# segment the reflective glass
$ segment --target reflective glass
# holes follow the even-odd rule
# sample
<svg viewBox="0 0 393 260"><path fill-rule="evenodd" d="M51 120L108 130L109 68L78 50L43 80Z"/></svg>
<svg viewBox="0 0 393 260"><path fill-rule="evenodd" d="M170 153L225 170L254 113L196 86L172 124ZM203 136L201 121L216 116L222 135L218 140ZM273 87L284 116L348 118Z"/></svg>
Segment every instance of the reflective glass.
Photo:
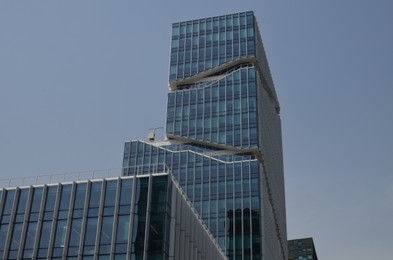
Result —
<svg viewBox="0 0 393 260"><path fill-rule="evenodd" d="M102 223L100 237L100 244L103 245L107 244L111 244L112 235L113 221L113 216L107 216L102 218ZM100 251L101 253L101 250Z"/></svg>
<svg viewBox="0 0 393 260"><path fill-rule="evenodd" d="M55 236L55 240L54 247L64 247L66 233L67 227L67 221L65 220L59 220L57 223L56 231Z"/></svg>
<svg viewBox="0 0 393 260"><path fill-rule="evenodd" d="M86 192L86 183L78 183L77 186L75 198L74 203L74 209L82 209L84 208Z"/></svg>
<svg viewBox="0 0 393 260"><path fill-rule="evenodd" d="M0 227L0 251L2 252L4 249L5 240L7 236L8 228L8 223L6 224L1 224Z"/></svg>
<svg viewBox="0 0 393 260"><path fill-rule="evenodd" d="M104 206L114 206L116 201L116 197L117 181L107 181L106 184L106 190L105 195Z"/></svg>
<svg viewBox="0 0 393 260"><path fill-rule="evenodd" d="M45 211L53 211L55 203L57 190L58 186L49 186L47 190L46 199L45 207Z"/></svg>
<svg viewBox="0 0 393 260"><path fill-rule="evenodd" d="M85 236L84 243L83 251L83 255L87 256L88 255L93 255L95 251L96 239L97 232L98 218L94 217L92 218L88 218L86 224Z"/></svg>
<svg viewBox="0 0 393 260"><path fill-rule="evenodd" d="M37 222L29 222L28 224L27 231L26 235L24 249L26 250L33 249L37 228Z"/></svg>
<svg viewBox="0 0 393 260"><path fill-rule="evenodd" d="M94 208L98 208L100 203L101 193L102 182L93 182L91 183L90 198L89 205L89 209Z"/></svg>
<svg viewBox="0 0 393 260"><path fill-rule="evenodd" d="M59 210L68 210L70 202L71 193L72 185L66 185L62 186L61 196Z"/></svg>
<svg viewBox="0 0 393 260"><path fill-rule="evenodd" d="M11 214L12 207L15 193L15 190L7 190L5 194L6 198L5 199L4 207L3 208L3 215L7 215Z"/></svg>
<svg viewBox="0 0 393 260"><path fill-rule="evenodd" d="M24 213L25 211L27 201L29 192L29 189L21 189L20 192L19 196L18 203L17 213Z"/></svg>
<svg viewBox="0 0 393 260"><path fill-rule="evenodd" d="M17 250L19 247L21 236L22 229L23 223L18 223L14 225L13 232L11 239L11 243L10 250Z"/></svg>
<svg viewBox="0 0 393 260"><path fill-rule="evenodd" d="M46 257L49 243L49 237L50 239L52 221L43 221L42 224L40 237L39 244L39 251L38 256L41 257Z"/></svg>
<svg viewBox="0 0 393 260"><path fill-rule="evenodd" d="M117 230L116 239L116 243L127 243L128 239L128 235L130 226L130 216L128 215L121 215L118 217Z"/></svg>

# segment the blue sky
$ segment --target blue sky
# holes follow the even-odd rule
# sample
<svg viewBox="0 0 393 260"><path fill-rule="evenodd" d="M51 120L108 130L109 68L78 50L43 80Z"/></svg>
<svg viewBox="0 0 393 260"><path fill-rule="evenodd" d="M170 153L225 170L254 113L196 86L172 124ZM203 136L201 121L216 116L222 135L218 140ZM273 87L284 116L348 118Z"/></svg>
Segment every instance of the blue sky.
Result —
<svg viewBox="0 0 393 260"><path fill-rule="evenodd" d="M38 1L0 1L0 178L27 176L121 166L124 140L130 139L146 139L148 128L164 126L169 57L169 39L171 23L179 21L243 11L253 10L257 17L281 106L286 186L288 238L313 236L320 259L389 259L393 253L393 137L393 107L391 99L393 95L393 2L386 0L366 1L362 0L296 1L139 1Z"/></svg>

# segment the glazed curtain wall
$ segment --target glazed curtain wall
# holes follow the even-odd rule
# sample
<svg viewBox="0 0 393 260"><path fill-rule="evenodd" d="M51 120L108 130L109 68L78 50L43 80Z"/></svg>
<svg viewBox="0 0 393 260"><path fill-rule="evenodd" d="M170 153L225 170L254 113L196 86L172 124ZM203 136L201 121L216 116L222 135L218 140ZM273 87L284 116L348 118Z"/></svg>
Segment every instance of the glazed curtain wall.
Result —
<svg viewBox="0 0 393 260"><path fill-rule="evenodd" d="M257 104L256 73L254 67L240 68L226 75L221 79L202 87L196 87L168 93L166 133L171 137L181 137L208 143L240 148L254 148L258 146L257 121Z"/></svg>
<svg viewBox="0 0 393 260"><path fill-rule="evenodd" d="M253 12L248 12L196 20L172 24L171 54L170 61L170 70L169 81L182 80L208 70L241 58L250 57L255 57L255 48L254 17Z"/></svg>
<svg viewBox="0 0 393 260"><path fill-rule="evenodd" d="M168 238L163 235L168 232L170 201L167 196L168 176L158 176L150 178L138 178L126 177L108 180L99 180L70 184L61 184L36 187L28 187L9 189L0 189L0 259L65 259L92 259L96 256L100 259L109 259L113 256L115 260L126 259L142 259L144 253L151 259L165 259L169 251ZM148 199L149 187L155 191Z"/></svg>
<svg viewBox="0 0 393 260"><path fill-rule="evenodd" d="M201 216L222 249L230 259L235 255L239 257L253 255L253 259L259 259L261 252L260 242L261 236L260 211L259 163L249 155L225 155L217 156L219 159L191 150L192 145L175 145L159 147L140 141L125 142L123 166L131 170L124 175L142 174L149 169L143 165L164 163L178 181L197 211ZM199 147L194 150L201 151Z"/></svg>

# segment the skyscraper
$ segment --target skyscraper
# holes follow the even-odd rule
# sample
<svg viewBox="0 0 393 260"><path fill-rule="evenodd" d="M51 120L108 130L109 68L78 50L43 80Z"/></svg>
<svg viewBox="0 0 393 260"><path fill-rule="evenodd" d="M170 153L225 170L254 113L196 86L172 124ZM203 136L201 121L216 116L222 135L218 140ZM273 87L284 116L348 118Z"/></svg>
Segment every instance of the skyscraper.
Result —
<svg viewBox="0 0 393 260"><path fill-rule="evenodd" d="M148 173L155 164L165 165L178 181L229 259L287 259L286 221L280 115L280 109L256 19L252 11L234 14L175 23L172 26L169 78L169 90L167 104L166 141L159 142L130 141L125 143L123 166L127 168L122 175L130 175Z"/></svg>
<svg viewBox="0 0 393 260"><path fill-rule="evenodd" d="M97 174L88 180L66 179L66 175L56 176L64 179L56 183L51 175L48 184L26 185L24 177L20 186L0 189L0 259L65 259L76 260L171 259L175 260L196 259L240 259L287 260L287 248L284 185L280 119L280 109L256 20L252 11L177 23L172 24L171 47L165 140L156 142L153 135L148 141L127 141L124 147L123 166L118 175L97 179Z"/></svg>

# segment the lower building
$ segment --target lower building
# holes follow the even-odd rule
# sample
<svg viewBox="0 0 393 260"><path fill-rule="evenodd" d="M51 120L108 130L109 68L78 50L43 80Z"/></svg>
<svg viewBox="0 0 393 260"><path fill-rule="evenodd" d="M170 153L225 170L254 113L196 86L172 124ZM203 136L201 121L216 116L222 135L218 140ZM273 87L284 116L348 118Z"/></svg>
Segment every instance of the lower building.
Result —
<svg viewBox="0 0 393 260"><path fill-rule="evenodd" d="M74 260L113 259L117 260L128 259L227 259L213 237L171 174L164 171L132 176L88 180L82 181L18 187L0 189L0 259L65 259ZM155 167L162 169L166 167Z"/></svg>
<svg viewBox="0 0 393 260"><path fill-rule="evenodd" d="M308 260L318 260L318 259L314 245L313 239L311 237L309 238L304 238L300 239L288 240L288 260L301 260L299 259Z"/></svg>

